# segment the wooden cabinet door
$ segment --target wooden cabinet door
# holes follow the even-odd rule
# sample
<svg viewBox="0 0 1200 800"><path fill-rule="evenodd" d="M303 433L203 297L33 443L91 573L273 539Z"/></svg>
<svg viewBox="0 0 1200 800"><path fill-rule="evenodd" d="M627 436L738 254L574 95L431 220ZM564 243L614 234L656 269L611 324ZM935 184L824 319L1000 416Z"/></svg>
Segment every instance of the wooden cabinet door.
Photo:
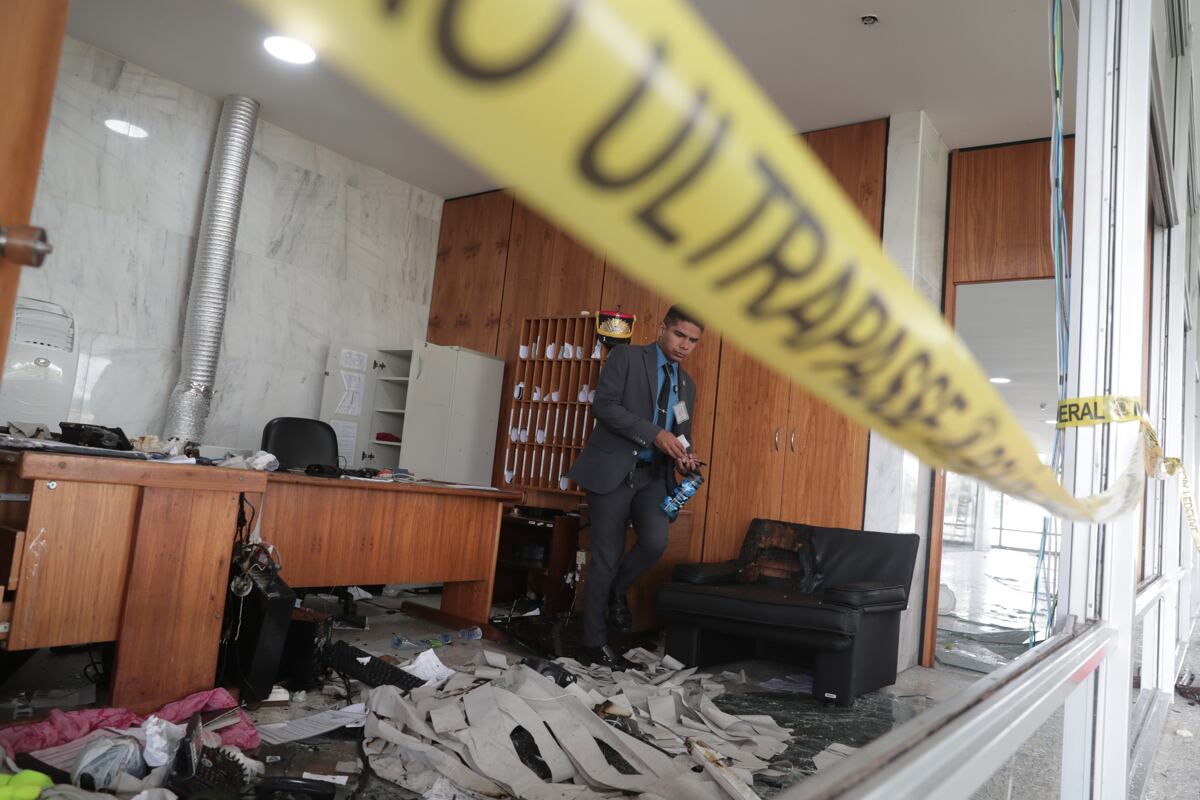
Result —
<svg viewBox="0 0 1200 800"><path fill-rule="evenodd" d="M846 418L803 389L792 387L785 445L786 455L782 489L781 520L860 530L863 519L868 443L868 430Z"/></svg>
<svg viewBox="0 0 1200 800"><path fill-rule="evenodd" d="M785 447L786 451L781 503L781 518L790 521L856 529L861 528L863 516L869 431L852 422L800 387L791 387ZM887 119L807 133L804 138L876 232L881 235L888 126Z"/></svg>
<svg viewBox="0 0 1200 800"><path fill-rule="evenodd" d="M888 131L888 119L872 121L806 133L802 137L859 209L867 223L880 235L882 230L883 202Z"/></svg>
<svg viewBox="0 0 1200 800"><path fill-rule="evenodd" d="M428 326L428 342L442 345L455 345L490 354L496 354L508 253L513 197L503 190L448 201L444 204Z"/></svg>
<svg viewBox="0 0 1200 800"><path fill-rule="evenodd" d="M0 96L3 100L4 122L0 127L0 226L29 225L33 205L67 17L67 0L3 0L0 4L0 31L4 32L0 53ZM0 363L4 362L22 264L0 257ZM50 241L54 242L54 231L49 231ZM45 268L53 268L52 259Z"/></svg>
<svg viewBox="0 0 1200 800"><path fill-rule="evenodd" d="M728 344L723 342L719 370L720 374L716 406L716 424L709 476L708 505L702 560L709 562L729 559L737 554L750 521L756 517L777 518L780 511L786 444L790 383L777 373Z"/></svg>

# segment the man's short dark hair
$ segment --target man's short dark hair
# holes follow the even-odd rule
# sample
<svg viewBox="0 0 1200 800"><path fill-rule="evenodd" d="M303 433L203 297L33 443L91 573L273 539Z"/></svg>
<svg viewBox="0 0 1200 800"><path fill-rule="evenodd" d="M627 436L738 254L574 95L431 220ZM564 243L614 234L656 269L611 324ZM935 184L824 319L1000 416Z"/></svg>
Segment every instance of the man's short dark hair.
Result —
<svg viewBox="0 0 1200 800"><path fill-rule="evenodd" d="M670 327L676 323L681 322L691 323L696 326L702 331L704 330L704 323L700 320L676 304L669 308L664 317L663 323L666 327Z"/></svg>

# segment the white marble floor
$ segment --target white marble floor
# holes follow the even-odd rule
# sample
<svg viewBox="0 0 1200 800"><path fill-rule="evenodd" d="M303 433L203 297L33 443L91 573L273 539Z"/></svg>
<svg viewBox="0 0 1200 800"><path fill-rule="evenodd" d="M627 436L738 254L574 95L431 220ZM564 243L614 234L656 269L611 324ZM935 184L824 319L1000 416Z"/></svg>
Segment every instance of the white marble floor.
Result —
<svg viewBox="0 0 1200 800"><path fill-rule="evenodd" d="M1034 580L1037 567L1037 554L1020 551L993 549L982 551L972 549L947 547L943 552L942 560L941 583L949 587L954 596L954 607L941 617L938 627L943 627L942 622L951 622L950 617L966 622L1012 629L1026 629L1029 625L1030 612L1033 607Z"/></svg>

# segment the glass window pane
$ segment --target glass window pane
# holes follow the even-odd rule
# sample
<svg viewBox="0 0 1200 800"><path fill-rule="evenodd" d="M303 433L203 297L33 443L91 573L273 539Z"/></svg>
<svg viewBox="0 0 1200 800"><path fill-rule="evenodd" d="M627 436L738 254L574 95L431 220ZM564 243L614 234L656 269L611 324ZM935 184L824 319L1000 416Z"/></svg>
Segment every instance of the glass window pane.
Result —
<svg viewBox="0 0 1200 800"><path fill-rule="evenodd" d="M1064 713L1061 707L1046 721L971 798L975 800L1050 800L1059 797L1062 769L1063 725Z"/></svg>
<svg viewBox="0 0 1200 800"><path fill-rule="evenodd" d="M1161 601L1156 603L1144 614L1135 620L1135 625L1132 637L1132 661L1130 694L1132 707L1129 720L1131 741L1135 738L1137 733L1145 722L1154 694L1151 688L1154 682L1154 675L1149 672L1157 668L1157 634Z"/></svg>
<svg viewBox="0 0 1200 800"><path fill-rule="evenodd" d="M947 543L971 545L975 542L976 520L976 504L978 493L977 482L973 479L952 473L947 473L944 509L944 526L943 541Z"/></svg>

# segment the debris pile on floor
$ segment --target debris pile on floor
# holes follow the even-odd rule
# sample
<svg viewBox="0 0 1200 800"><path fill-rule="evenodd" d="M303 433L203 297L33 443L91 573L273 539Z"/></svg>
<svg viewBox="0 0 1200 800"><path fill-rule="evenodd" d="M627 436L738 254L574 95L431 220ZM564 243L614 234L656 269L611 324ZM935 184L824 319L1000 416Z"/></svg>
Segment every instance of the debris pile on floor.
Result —
<svg viewBox="0 0 1200 800"><path fill-rule="evenodd" d="M772 776L769 764L787 749L792 733L767 715L724 713L713 701L728 685L748 683L744 672L712 675L638 648L625 653L633 668L623 672L584 666L571 659L511 661L503 654L476 646L474 662L451 669L430 648L401 665L337 641L323 651L333 676L306 706L306 693L280 691L281 701L264 700L252 720L224 688L192 695L146 718L123 709L54 710L46 720L0 731L0 767L18 768L9 758L25 759L47 772L45 796L85 800L138 795L156 800L199 797L233 800L249 791L333 799L332 785L343 796L361 787L364 758L377 778L430 799L525 798L529 800L583 800L635 795L646 800L753 800L755 776ZM321 708L327 698L344 698L344 708Z"/></svg>
<svg viewBox="0 0 1200 800"><path fill-rule="evenodd" d="M723 712L712 702L724 687L711 676L640 649L625 654L638 668L623 672L584 667L572 660L510 665L502 654L484 651L476 664L404 695L394 686L379 686L368 693L365 751L372 769L381 777L414 792L430 796L455 796L447 788L475 798L519 797L534 800L579 800L632 793L665 800L749 798L754 773L767 769L769 760L784 751L791 734L766 715L737 716Z"/></svg>

